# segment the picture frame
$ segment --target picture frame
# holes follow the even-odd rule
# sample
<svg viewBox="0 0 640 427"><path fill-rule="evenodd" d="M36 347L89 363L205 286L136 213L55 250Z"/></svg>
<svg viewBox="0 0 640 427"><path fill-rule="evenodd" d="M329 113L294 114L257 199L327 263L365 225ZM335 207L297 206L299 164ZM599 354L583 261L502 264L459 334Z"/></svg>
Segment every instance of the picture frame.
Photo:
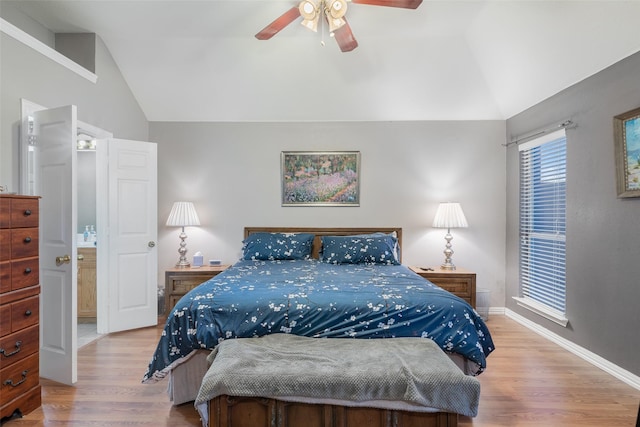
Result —
<svg viewBox="0 0 640 427"><path fill-rule="evenodd" d="M360 152L356 151L282 151L281 156L281 168L282 206L360 206Z"/></svg>
<svg viewBox="0 0 640 427"><path fill-rule="evenodd" d="M623 198L640 197L640 107L614 117L614 135L615 151L617 186L617 194L618 198Z"/></svg>

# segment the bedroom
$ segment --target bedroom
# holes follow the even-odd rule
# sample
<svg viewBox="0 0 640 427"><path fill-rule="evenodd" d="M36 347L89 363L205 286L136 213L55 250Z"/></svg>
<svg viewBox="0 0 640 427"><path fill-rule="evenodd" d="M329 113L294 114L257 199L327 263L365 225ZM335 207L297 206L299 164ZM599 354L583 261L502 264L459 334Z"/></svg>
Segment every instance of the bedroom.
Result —
<svg viewBox="0 0 640 427"><path fill-rule="evenodd" d="M51 106L76 103L81 119L107 129L121 137L158 142L159 176L158 223L164 223L174 200L187 199L195 203L201 219L208 222L199 228L189 229L189 251L230 262L238 258L242 227L249 225L402 225L407 265L437 265L442 261L443 233L430 227L438 201L459 200L471 225L454 233L455 264L477 272L479 287L491 289L491 305L495 311L510 310L638 376L640 371L635 351L640 346L635 328L640 322L635 302L640 298L637 282L638 229L633 227L637 217L638 199L616 200L611 117L638 107L638 74L640 59L637 46L617 63L589 77L522 113L500 119L442 117L423 120L320 121L250 122L217 121L194 123L148 120L123 79L103 41L98 41L96 63L100 76L98 85L89 85L2 34L2 184L17 189L15 138L20 97ZM560 328L521 309L510 298L518 294L517 259L512 258L517 244L517 164L516 152L501 145L511 138L568 117L576 118L576 147L570 152L574 186L570 190L569 222L573 231L568 275L572 316L571 329ZM362 152L362 200L360 208L285 208L280 206L279 152L290 150L356 150ZM175 263L178 242L176 229L160 226L158 283L163 284L163 269Z"/></svg>

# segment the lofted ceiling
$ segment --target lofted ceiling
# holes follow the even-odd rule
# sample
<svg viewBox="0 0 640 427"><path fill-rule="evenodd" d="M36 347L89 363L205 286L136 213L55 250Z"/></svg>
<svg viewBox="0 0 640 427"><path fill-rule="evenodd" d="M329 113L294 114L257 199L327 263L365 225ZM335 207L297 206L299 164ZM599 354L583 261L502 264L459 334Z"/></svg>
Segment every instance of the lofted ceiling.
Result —
<svg viewBox="0 0 640 427"><path fill-rule="evenodd" d="M149 121L369 121L506 119L640 50L640 0L615 1L425 0L417 10L403 9L349 3L346 16L360 47L343 54L325 28L316 34L300 25L300 18L268 41L257 40L254 35L299 1L293 0L179 0L107 1L87 0L1 1L10 4L54 32L93 32L103 40Z"/></svg>

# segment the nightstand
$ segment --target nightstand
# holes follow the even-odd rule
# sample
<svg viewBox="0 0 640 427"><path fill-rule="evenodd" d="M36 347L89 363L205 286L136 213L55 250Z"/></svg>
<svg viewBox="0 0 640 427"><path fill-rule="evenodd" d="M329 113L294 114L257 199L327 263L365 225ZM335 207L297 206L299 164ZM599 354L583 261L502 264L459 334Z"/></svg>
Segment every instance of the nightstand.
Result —
<svg viewBox="0 0 640 427"><path fill-rule="evenodd" d="M476 307L476 273L464 269L458 268L455 270L443 270L438 267L431 267L434 271L424 271L420 267L410 266L410 269L419 275L427 279L438 286L456 295L465 300L474 308Z"/></svg>
<svg viewBox="0 0 640 427"><path fill-rule="evenodd" d="M209 266L182 268L173 268L165 271L165 314L168 315L179 299L192 289L222 272L231 266L229 265L222 265L218 266Z"/></svg>

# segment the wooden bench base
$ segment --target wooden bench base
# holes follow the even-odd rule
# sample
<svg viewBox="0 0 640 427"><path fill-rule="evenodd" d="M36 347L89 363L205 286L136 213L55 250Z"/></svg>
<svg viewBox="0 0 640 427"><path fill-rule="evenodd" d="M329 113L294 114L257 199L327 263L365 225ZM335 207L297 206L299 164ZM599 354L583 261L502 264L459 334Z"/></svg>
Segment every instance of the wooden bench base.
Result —
<svg viewBox="0 0 640 427"><path fill-rule="evenodd" d="M457 427L458 419L458 414L440 412L434 413L413 412L371 408L348 407L324 404L312 404L280 401L275 399L256 397L243 397L219 396L209 402L209 427L363 427Z"/></svg>

